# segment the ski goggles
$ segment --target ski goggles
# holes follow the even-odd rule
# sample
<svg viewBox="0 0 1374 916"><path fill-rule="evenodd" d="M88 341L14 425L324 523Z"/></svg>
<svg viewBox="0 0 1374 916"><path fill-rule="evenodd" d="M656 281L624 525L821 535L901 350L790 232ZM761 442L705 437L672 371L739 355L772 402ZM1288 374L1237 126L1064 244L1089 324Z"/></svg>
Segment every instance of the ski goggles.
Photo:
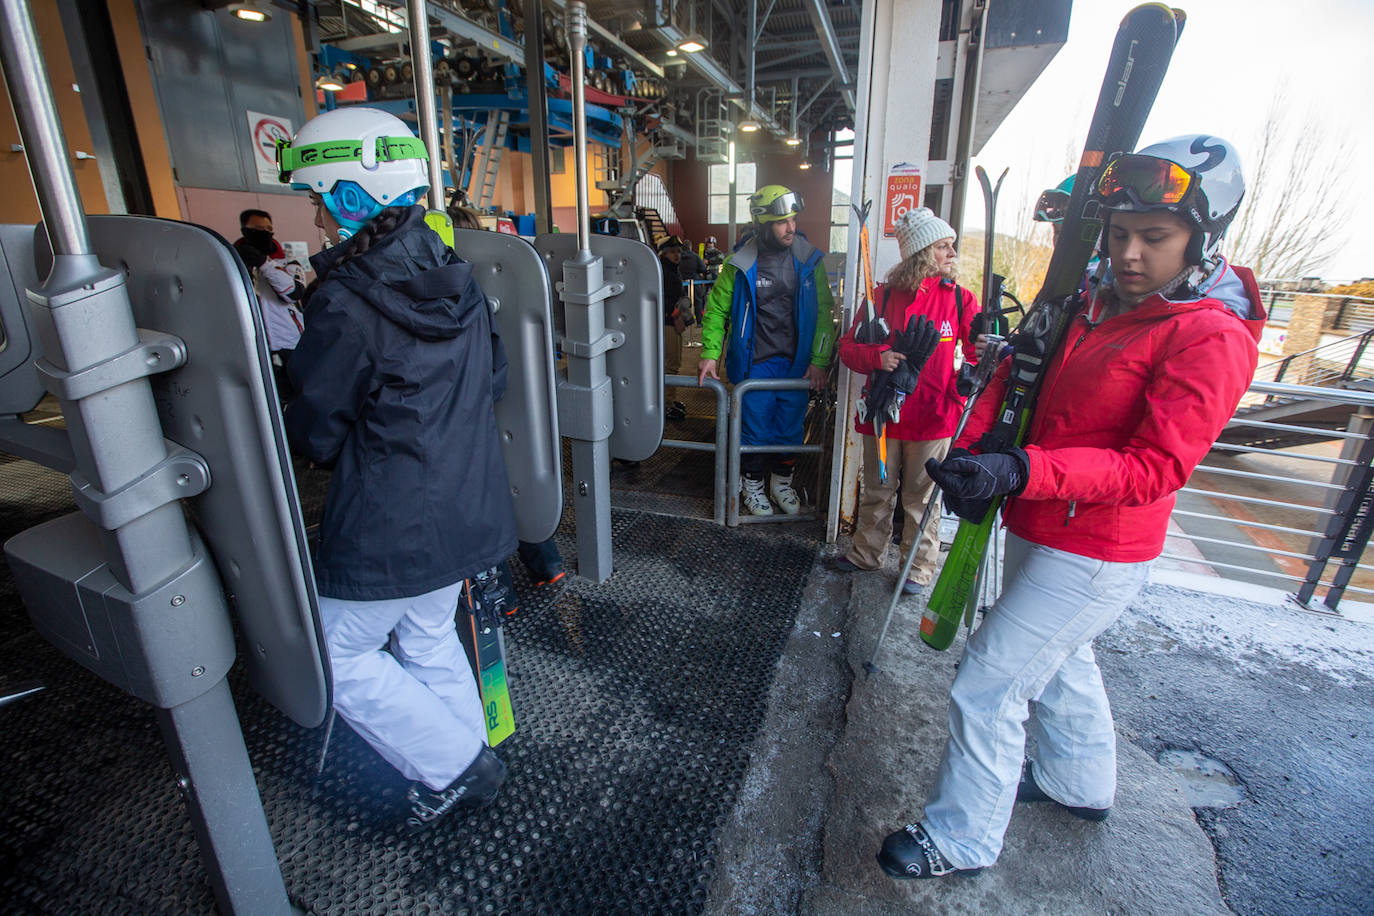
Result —
<svg viewBox="0 0 1374 916"><path fill-rule="evenodd" d="M293 146L285 139L276 140L276 160L281 184L290 184L293 171L304 167L355 161L363 162L369 168L369 160L379 163L412 159L428 160L428 153L423 141L413 136L375 138L375 148L368 150L369 155L365 155L362 142L354 140L333 140Z"/></svg>
<svg viewBox="0 0 1374 916"><path fill-rule="evenodd" d="M804 203L800 195L795 192L787 192L765 205L754 205L750 211L756 216L786 217L793 214L802 212L804 208Z"/></svg>
<svg viewBox="0 0 1374 916"><path fill-rule="evenodd" d="M1034 221L1058 223L1063 221L1066 213L1070 198L1069 193L1058 189L1048 189L1041 194L1035 206L1034 215Z"/></svg>
<svg viewBox="0 0 1374 916"><path fill-rule="evenodd" d="M1114 159L1104 170L1097 184L1098 195L1106 206L1111 207L1124 203L1147 207L1174 206L1182 203L1194 186L1195 176L1178 164L1158 157L1134 154L1127 154Z"/></svg>

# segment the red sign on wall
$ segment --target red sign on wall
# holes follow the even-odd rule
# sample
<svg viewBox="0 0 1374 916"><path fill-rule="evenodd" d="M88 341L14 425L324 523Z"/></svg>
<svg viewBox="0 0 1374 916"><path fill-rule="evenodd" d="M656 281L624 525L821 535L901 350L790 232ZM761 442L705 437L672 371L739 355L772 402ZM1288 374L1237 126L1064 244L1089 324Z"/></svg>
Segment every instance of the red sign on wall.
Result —
<svg viewBox="0 0 1374 916"><path fill-rule="evenodd" d="M885 199L883 236L889 238L895 237L895 222L903 214L920 206L921 177L919 167L902 163L892 167L888 175Z"/></svg>

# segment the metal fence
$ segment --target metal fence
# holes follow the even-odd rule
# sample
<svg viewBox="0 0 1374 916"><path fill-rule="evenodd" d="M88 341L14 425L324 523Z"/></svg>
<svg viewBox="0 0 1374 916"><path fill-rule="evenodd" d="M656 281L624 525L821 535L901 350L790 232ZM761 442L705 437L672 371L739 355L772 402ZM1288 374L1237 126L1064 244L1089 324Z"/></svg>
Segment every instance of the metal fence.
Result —
<svg viewBox="0 0 1374 916"><path fill-rule="evenodd" d="M1352 390L1257 381L1210 454L1179 493L1171 537L1162 558L1229 578L1294 589L1293 598L1308 608L1320 589L1326 610L1336 611L1345 593L1374 597L1374 568L1360 562L1374 523L1374 395Z"/></svg>

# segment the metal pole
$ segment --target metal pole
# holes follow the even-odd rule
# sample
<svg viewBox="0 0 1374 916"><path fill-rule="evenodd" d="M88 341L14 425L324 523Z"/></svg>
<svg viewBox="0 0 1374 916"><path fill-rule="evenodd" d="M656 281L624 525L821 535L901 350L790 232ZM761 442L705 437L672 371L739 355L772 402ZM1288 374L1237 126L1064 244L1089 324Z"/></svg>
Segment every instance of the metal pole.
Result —
<svg viewBox="0 0 1374 916"><path fill-rule="evenodd" d="M966 63L953 177L951 188L950 224L962 238L968 169L980 81L988 0L975 0L971 16L968 43L970 52Z"/></svg>
<svg viewBox="0 0 1374 916"><path fill-rule="evenodd" d="M429 151L428 170L430 183L429 196L430 209L441 211L445 210L443 195L443 172L440 152L429 28L425 0L406 0L417 116L419 124L419 136Z"/></svg>
<svg viewBox="0 0 1374 916"><path fill-rule="evenodd" d="M587 21L585 4L580 0L574 0L568 4L566 29L569 43L572 73L572 91L577 207L577 228L580 253L589 254L590 225L587 161L585 94L585 56Z"/></svg>
<svg viewBox="0 0 1374 916"><path fill-rule="evenodd" d="M54 257L52 270L39 289L28 291L36 329L43 346L43 371L56 380L108 365L139 343L123 273L103 267L91 252L85 217L72 175L39 40L26 0L0 0L0 60ZM159 712L159 724L189 802L189 811L221 912L229 914L288 914L291 910L225 678L220 676L191 699ZM61 400L77 473L103 495L113 494L159 467L168 456L150 385L142 378L109 387L92 396ZM181 504L173 500L101 534L104 560L122 588L135 598L148 594L186 571L196 557ZM198 614L175 623L180 630L229 613L221 590L200 580L186 579L188 591L182 598L180 615ZM143 676L166 659L125 655L128 672Z"/></svg>
<svg viewBox="0 0 1374 916"><path fill-rule="evenodd" d="M9 24L0 36L6 82L49 239L55 255L83 255L89 253L90 246L80 199L66 157L67 146L51 92L35 27L23 0L3 0L4 21Z"/></svg>
<svg viewBox="0 0 1374 916"><path fill-rule="evenodd" d="M579 251L574 259L564 262L562 291L567 361L567 398L587 415L611 414L612 391L605 364L605 296L609 293L603 280L603 260L591 253L586 150L584 55L587 25L585 3L575 0L567 5L567 32L572 63L573 113ZM596 581L604 581L612 572L610 506L610 423L589 430L584 438L572 438L574 505L579 574Z"/></svg>
<svg viewBox="0 0 1374 916"><path fill-rule="evenodd" d="M524 0L526 87L529 101L530 143L534 189L535 235L553 232L550 178L547 93L544 79L543 28L541 0Z"/></svg>

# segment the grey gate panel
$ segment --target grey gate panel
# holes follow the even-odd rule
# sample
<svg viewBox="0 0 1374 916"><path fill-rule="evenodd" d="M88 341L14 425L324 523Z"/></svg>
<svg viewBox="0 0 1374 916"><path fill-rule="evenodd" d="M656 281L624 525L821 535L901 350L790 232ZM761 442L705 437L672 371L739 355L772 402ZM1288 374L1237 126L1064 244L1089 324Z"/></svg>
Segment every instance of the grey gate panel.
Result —
<svg viewBox="0 0 1374 916"><path fill-rule="evenodd" d="M591 252L602 258L604 283L623 285L621 292L604 300L606 332L624 334L624 343L606 352L606 373L612 382L614 427L609 442L610 456L631 462L647 459L658 449L663 437L663 341L662 272L656 253L643 243L631 239L593 234L588 241ZM576 234L549 233L535 238L535 247L555 282L561 282L564 262L574 257L579 248ZM564 335L563 304L557 296L553 298L555 331L561 341Z"/></svg>
<svg viewBox="0 0 1374 916"><path fill-rule="evenodd" d="M32 227L9 225L0 227L0 415L19 414L34 409L46 392L33 366L33 347L27 313L26 288L37 287L39 280L32 262Z"/></svg>
<svg viewBox="0 0 1374 916"><path fill-rule="evenodd" d="M172 333L184 341L188 354L185 366L150 378L165 437L202 456L210 467L210 487L184 503L209 546L240 627L250 680L262 695L298 723L311 727L322 723L330 704L330 678L299 502L274 389L262 321L249 277L225 240L202 227L174 221L132 216L89 216L91 247L103 265L124 270L137 327ZM36 259L39 274L47 275L51 259L45 234L39 229Z"/></svg>
<svg viewBox="0 0 1374 916"><path fill-rule="evenodd" d="M506 468L514 499L518 534L521 541L540 542L552 536L560 521L563 506L561 451L557 420L550 281L539 256L529 243L516 236L480 230L454 229L454 250L472 265L475 277L496 309L496 322L510 366L505 396L495 407Z"/></svg>

